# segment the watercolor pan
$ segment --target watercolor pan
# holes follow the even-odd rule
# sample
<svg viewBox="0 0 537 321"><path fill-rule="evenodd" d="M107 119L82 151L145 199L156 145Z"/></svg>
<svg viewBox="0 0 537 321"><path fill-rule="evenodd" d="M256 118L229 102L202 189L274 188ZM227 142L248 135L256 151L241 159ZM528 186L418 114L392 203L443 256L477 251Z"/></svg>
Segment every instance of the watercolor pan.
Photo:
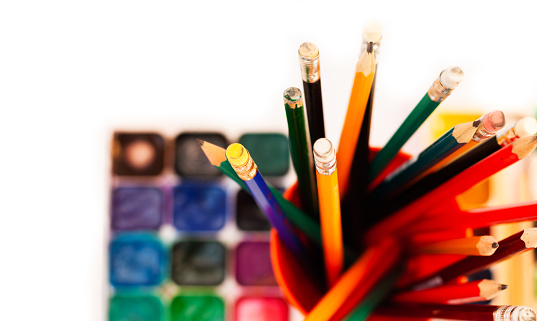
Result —
<svg viewBox="0 0 537 321"><path fill-rule="evenodd" d="M271 320L292 321L292 313L275 281L269 257L269 237L270 225L249 194L240 190L236 183L220 174L206 159L196 139L201 139L223 147L228 146L228 140L223 134L214 132L180 132L171 137L154 132L118 132L113 135L111 160L112 167L110 192L108 260L108 321L174 321L185 320L208 321L258 321ZM261 159L268 148L278 154L278 162L264 165L271 180L280 184L290 167L287 139L280 133L246 133L240 137L245 146L251 145L252 153Z"/></svg>
<svg viewBox="0 0 537 321"><path fill-rule="evenodd" d="M243 135L239 138L239 142L249 151L263 176L284 176L289 170L290 159L288 138L284 135L275 133L248 133Z"/></svg>

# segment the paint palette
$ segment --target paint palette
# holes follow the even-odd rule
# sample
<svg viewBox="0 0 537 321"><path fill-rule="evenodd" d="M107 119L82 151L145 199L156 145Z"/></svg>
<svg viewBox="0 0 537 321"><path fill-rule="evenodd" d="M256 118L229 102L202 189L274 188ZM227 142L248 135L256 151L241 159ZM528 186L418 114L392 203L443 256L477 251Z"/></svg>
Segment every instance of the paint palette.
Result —
<svg viewBox="0 0 537 321"><path fill-rule="evenodd" d="M196 140L202 139L223 147L228 146L228 139L219 133L180 133L175 137L165 137L155 132L118 132L113 135L112 150L112 170L110 196L110 237L108 249L109 321L195 321L222 321L226 320L247 321L292 321L290 310L277 285L271 268L269 238L270 225L249 194L240 190L236 184L225 177L209 163ZM290 168L287 137L278 133L246 133L238 139L251 152L264 176L277 185Z"/></svg>

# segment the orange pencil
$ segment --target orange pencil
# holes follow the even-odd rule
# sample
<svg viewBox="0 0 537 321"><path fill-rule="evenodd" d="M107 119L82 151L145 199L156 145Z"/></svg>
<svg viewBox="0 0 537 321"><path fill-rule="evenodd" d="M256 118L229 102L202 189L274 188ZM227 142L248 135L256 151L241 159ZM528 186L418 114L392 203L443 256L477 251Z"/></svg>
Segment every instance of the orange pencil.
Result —
<svg viewBox="0 0 537 321"><path fill-rule="evenodd" d="M356 147L361 129L365 111L374 79L376 65L373 50L373 44L371 41L361 55L357 63L354 81L345 120L341 134L339 144L337 151L338 167L338 176L340 188L340 195L344 195L348 187L350 172Z"/></svg>
<svg viewBox="0 0 537 321"><path fill-rule="evenodd" d="M429 289L417 291L411 291L399 293L393 296L392 301L400 303L437 303L462 304L490 300L508 287L508 286L491 280L485 279L461 284L445 285Z"/></svg>
<svg viewBox="0 0 537 321"><path fill-rule="evenodd" d="M375 245L369 247L355 263L342 275L338 281L317 304L306 317L304 321L330 321L340 320L354 308L371 290L376 284L397 262L401 254L400 244L393 239L389 238Z"/></svg>
<svg viewBox="0 0 537 321"><path fill-rule="evenodd" d="M330 141L325 138L320 138L315 143L313 147L314 158L317 175L317 184L319 199L319 205L322 237L324 253L325 266L327 277L328 288L331 288L337 281L342 271L344 262L343 252L343 242L341 220L340 202L336 161L336 154L335 149Z"/></svg>
<svg viewBox="0 0 537 321"><path fill-rule="evenodd" d="M537 136L529 136L517 140L467 169L415 201L399 210L369 230L365 237L368 244L373 244L385 235L391 235L398 234L397 232L403 230L411 223L430 210L443 204L448 199L452 199L486 178L515 163L530 154L537 146Z"/></svg>
<svg viewBox="0 0 537 321"><path fill-rule="evenodd" d="M495 252L499 245L495 238L489 235L484 236L478 236L454 239L445 241L428 244L417 245L412 248L415 253L428 254L454 254L474 256L490 256Z"/></svg>

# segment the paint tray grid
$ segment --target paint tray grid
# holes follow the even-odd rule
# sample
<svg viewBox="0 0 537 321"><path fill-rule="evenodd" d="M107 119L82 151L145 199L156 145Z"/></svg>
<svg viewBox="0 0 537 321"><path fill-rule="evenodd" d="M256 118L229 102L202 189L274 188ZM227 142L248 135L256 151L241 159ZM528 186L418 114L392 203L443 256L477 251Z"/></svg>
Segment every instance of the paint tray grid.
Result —
<svg viewBox="0 0 537 321"><path fill-rule="evenodd" d="M110 196L110 240L108 248L109 301L108 316L109 321L220 320L259 320L289 320L290 310L275 282L270 261L269 233L270 225L251 197L230 180L224 178L208 161L198 145L197 138L225 147L229 144L227 138L218 133L180 133L174 137L166 137L154 132L122 132L114 134L112 145L112 170ZM263 141L277 151L280 161L263 164L268 175L277 184L289 170L288 140L284 135L275 133L249 133L240 137L239 141L255 150ZM267 153L257 148L257 154Z"/></svg>

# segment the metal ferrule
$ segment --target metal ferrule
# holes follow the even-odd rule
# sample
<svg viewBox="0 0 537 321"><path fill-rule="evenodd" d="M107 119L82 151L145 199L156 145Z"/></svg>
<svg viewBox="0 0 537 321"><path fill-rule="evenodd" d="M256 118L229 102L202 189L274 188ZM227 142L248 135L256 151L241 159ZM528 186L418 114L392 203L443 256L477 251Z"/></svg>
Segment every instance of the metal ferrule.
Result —
<svg viewBox="0 0 537 321"><path fill-rule="evenodd" d="M314 58L305 57L299 55L299 59L301 68L302 79L304 82L313 83L320 79L320 71L319 54Z"/></svg>
<svg viewBox="0 0 537 321"><path fill-rule="evenodd" d="M513 124L513 126L506 128L503 129L496 134L496 140L499 146L505 146L511 143L515 140L519 138L515 131L515 127Z"/></svg>
<svg viewBox="0 0 537 321"><path fill-rule="evenodd" d="M318 173L322 175L330 175L334 173L337 167L337 164L335 154L332 159L328 160L319 160L319 157L314 154L314 157L315 167Z"/></svg>
<svg viewBox="0 0 537 321"><path fill-rule="evenodd" d="M491 132L485 129L483 124L481 120L480 119L480 123L477 129L472 138L472 140L476 142L480 142L485 140L495 135L495 133L493 132Z"/></svg>
<svg viewBox="0 0 537 321"><path fill-rule="evenodd" d="M536 315L534 310L528 307L523 306L511 305L504 305L498 307L494 312L494 321L535 321Z"/></svg>
<svg viewBox="0 0 537 321"><path fill-rule="evenodd" d="M239 177L243 180L247 181L253 179L257 173L257 167L255 163L250 155L247 156L249 156L247 162L243 165L238 166L231 164L231 165Z"/></svg>
<svg viewBox="0 0 537 321"><path fill-rule="evenodd" d="M433 83L429 89L428 94L431 100L437 102L441 102L450 95L453 90L446 87L442 84L440 80L440 75Z"/></svg>

